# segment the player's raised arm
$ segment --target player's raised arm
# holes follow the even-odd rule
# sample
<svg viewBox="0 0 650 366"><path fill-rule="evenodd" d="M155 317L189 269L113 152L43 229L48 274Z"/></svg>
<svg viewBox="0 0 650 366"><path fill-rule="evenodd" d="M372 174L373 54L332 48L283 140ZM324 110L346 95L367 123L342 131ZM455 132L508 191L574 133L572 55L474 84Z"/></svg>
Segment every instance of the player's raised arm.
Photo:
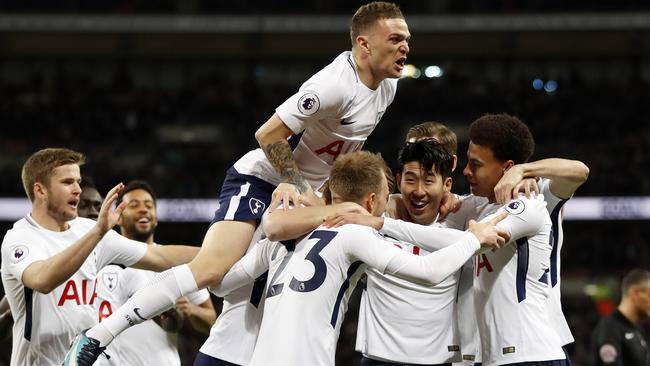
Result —
<svg viewBox="0 0 650 366"><path fill-rule="evenodd" d="M294 159L291 148L287 138L295 133L281 120L276 113L255 132L255 138L271 163L276 170L286 182L293 185L298 189L300 193L306 193L312 189L300 171Z"/></svg>
<svg viewBox="0 0 650 366"><path fill-rule="evenodd" d="M269 240L275 241L295 239L310 232L320 226L327 217L344 213L355 213L363 215L370 215L367 211L358 204L351 202L345 202L336 204L324 206L320 206L300 207L285 211L279 210L269 213L262 223L265 234Z"/></svg>
<svg viewBox="0 0 650 366"><path fill-rule="evenodd" d="M112 188L108 193L104 201L96 224L92 227L90 231L73 244L57 254L48 258L30 263L25 262L17 264L28 264L22 273L22 281L25 286L41 293L47 294L70 278L82 265L104 236L116 223L119 216L124 208L124 205L120 205L113 211L112 206L119 192L124 187L121 183Z"/></svg>
<svg viewBox="0 0 650 366"><path fill-rule="evenodd" d="M506 171L494 189L497 202L504 203L516 197L520 189L524 179L542 177L550 179L550 191L557 197L564 199L570 198L581 185L587 180L589 173L589 169L585 164L580 161L556 158L550 158L532 162L514 165Z"/></svg>

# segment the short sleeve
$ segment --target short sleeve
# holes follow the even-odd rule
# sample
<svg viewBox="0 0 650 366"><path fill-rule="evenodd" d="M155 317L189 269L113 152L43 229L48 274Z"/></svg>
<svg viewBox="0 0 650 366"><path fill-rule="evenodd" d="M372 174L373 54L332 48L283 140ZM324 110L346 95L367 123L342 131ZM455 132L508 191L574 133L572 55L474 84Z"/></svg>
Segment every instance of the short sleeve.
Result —
<svg viewBox="0 0 650 366"><path fill-rule="evenodd" d="M338 118L342 116L344 108L346 91L341 88L343 87L334 80L319 80L309 80L301 87L299 91L288 99L276 109L276 113L285 124L296 134L302 132L310 121L316 121L327 118Z"/></svg>
<svg viewBox="0 0 650 366"><path fill-rule="evenodd" d="M129 267L138 262L145 255L147 248L147 244L145 243L129 239L112 230L109 230L97 246L97 254L96 265L98 270L109 264L120 264Z"/></svg>
<svg viewBox="0 0 650 366"><path fill-rule="evenodd" d="M2 247L2 271L12 275L22 283L22 274L32 263L43 260L46 260L49 256L45 249L46 243L35 235L27 230L23 229L15 230L8 231L3 240Z"/></svg>

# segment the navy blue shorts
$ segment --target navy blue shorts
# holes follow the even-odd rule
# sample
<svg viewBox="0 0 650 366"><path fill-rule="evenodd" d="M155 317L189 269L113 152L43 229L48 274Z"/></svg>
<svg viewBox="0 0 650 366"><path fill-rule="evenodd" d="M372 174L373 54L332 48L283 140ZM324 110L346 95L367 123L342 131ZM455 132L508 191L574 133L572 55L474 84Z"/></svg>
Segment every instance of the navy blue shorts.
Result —
<svg viewBox="0 0 650 366"><path fill-rule="evenodd" d="M200 352L199 352L196 357L193 366L239 366L239 365L225 361L206 355Z"/></svg>
<svg viewBox="0 0 650 366"><path fill-rule="evenodd" d="M364 356L365 357L362 357L360 365L363 366L421 366L421 365L402 363L401 363L382 361L371 359ZM432 366L451 366L451 363L447 363L443 364L435 365L429 365Z"/></svg>
<svg viewBox="0 0 650 366"><path fill-rule="evenodd" d="M224 181L219 198L219 206L215 213L212 223L225 220L236 221L248 221L253 220L260 221L263 214L270 204L273 191L275 190L275 186L259 178L249 175L241 174L232 167L227 171L227 175Z"/></svg>

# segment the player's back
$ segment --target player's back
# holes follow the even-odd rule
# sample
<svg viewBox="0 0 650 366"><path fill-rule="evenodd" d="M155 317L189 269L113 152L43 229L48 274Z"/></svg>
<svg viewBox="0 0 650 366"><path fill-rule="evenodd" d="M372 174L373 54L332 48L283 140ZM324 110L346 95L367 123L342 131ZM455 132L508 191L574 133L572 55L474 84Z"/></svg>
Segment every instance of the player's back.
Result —
<svg viewBox="0 0 650 366"><path fill-rule="evenodd" d="M498 225L511 233L514 237L501 249L480 254L475 257L475 296L474 300L482 345L482 363L487 366L520 362L557 360L565 357L558 337L550 323L548 308L550 289L548 282L551 248L550 238L551 224L542 196L532 199L520 198L507 204L504 208L511 215ZM490 214L490 210L485 210L484 215Z"/></svg>
<svg viewBox="0 0 650 366"><path fill-rule="evenodd" d="M250 365L334 365L335 350L342 320L346 310L349 296L366 266L346 253L346 241L354 241L359 231L366 235L371 235L372 229L355 225L346 225L336 229L317 229L295 245L295 250L286 252L282 260L273 262L269 270L265 307L262 324L257 342ZM355 245L363 245L363 242L356 242Z"/></svg>

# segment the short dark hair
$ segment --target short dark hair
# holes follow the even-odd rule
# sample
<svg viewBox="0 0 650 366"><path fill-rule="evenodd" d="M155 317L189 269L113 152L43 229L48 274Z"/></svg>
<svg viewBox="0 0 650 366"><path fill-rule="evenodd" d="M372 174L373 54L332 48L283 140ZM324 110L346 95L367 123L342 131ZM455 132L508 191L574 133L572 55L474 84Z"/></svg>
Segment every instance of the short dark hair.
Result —
<svg viewBox="0 0 650 366"><path fill-rule="evenodd" d="M631 287L645 283L646 281L650 281L650 271L641 269L634 269L629 272L623 279L621 287L622 293L624 295L629 291Z"/></svg>
<svg viewBox="0 0 650 366"><path fill-rule="evenodd" d="M156 196L152 187L149 183L143 180L135 180L128 182L124 189L119 193L116 202L118 206L123 200L124 195L132 191L140 189L144 190L150 194L153 200L154 206L156 203Z"/></svg>
<svg viewBox="0 0 650 366"><path fill-rule="evenodd" d="M454 132L442 123L434 121L430 121L415 125L408 130L406 137L406 141L407 143L414 139L417 140L430 138L434 138L444 145L452 155L457 153L457 137Z"/></svg>
<svg viewBox="0 0 650 366"><path fill-rule="evenodd" d="M402 147L398 156L398 162L400 165L400 170L402 170L404 165L410 162L419 162L427 172L432 170L435 166L435 171L444 177L450 177L453 165L453 156L444 145L433 139L426 139L417 141L413 143L409 143Z"/></svg>
<svg viewBox="0 0 650 366"><path fill-rule="evenodd" d="M496 159L502 162L512 160L515 164L519 164L527 162L533 154L535 144L532 134L526 125L516 117L503 113L501 114L486 114L474 121L470 126L469 135L471 142L477 145L488 147L491 149Z"/></svg>
<svg viewBox="0 0 650 366"><path fill-rule="evenodd" d="M353 16L351 21L350 34L352 46L354 47L356 43L356 38L370 27L377 21L381 19L394 19L392 18L405 19L400 9L396 4L382 1L375 1L359 7Z"/></svg>

